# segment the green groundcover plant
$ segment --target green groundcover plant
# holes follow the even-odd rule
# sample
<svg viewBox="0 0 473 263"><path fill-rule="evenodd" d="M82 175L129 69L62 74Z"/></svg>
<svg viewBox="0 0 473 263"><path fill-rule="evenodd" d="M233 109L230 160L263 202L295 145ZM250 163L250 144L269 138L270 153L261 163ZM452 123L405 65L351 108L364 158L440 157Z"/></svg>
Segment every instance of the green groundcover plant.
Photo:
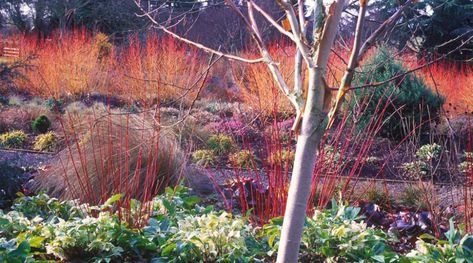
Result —
<svg viewBox="0 0 473 263"><path fill-rule="evenodd" d="M101 206L92 206L71 201L60 201L43 194L31 197L20 196L8 212L0 212L0 262L164 262L273 262L277 248L283 218L276 218L263 227L252 226L246 217L215 210L213 206L200 206L201 200L197 197L190 195L188 189L180 186L173 189L168 188L164 194L156 197L151 201L147 223L144 227L136 228L119 219L115 204L121 199L121 195L113 196ZM332 208L324 211L316 211L312 217L307 218L301 250L301 262L473 262L473 237L454 228L453 220L444 240L438 240L431 236L424 235L417 241L417 248L404 255L397 254L387 245L395 242L395 238L378 229L367 227L359 213L361 209L332 202Z"/></svg>

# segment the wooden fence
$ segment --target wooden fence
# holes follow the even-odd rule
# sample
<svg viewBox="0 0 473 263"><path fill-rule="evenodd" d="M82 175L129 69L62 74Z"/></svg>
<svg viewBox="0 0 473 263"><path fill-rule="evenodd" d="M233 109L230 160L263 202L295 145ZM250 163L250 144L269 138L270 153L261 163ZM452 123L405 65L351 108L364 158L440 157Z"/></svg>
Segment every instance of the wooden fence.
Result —
<svg viewBox="0 0 473 263"><path fill-rule="evenodd" d="M20 49L14 45L10 43L6 42L0 42L0 57L13 58L19 58L20 56Z"/></svg>

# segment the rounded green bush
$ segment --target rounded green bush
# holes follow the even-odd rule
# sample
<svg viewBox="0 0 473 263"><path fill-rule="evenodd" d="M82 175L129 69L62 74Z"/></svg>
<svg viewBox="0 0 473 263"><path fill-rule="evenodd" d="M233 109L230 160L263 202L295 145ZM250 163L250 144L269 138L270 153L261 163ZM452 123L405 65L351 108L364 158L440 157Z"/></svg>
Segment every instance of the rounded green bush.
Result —
<svg viewBox="0 0 473 263"><path fill-rule="evenodd" d="M37 133L46 133L50 127L51 125L51 123L47 116L43 115L42 115L38 117L32 122L32 130Z"/></svg>
<svg viewBox="0 0 473 263"><path fill-rule="evenodd" d="M359 105L364 105L363 116L359 119L363 123L368 124L372 118L377 118L385 106L386 110L383 116L383 125L379 133L382 136L397 139L403 139L414 127L423 128L427 128L429 121L434 121L438 118L442 104L444 103L444 98L439 95L434 93L425 83L423 79L413 74L406 74L405 76L376 87L372 88L359 89L354 92L355 99L352 100L352 106ZM362 69L362 73L357 77L357 85L362 85L368 83L381 83L396 76L406 73L408 69L398 61L394 60L394 56L390 50L386 48L380 48L377 54L370 60L366 62ZM365 98L370 98L366 105L362 103Z"/></svg>

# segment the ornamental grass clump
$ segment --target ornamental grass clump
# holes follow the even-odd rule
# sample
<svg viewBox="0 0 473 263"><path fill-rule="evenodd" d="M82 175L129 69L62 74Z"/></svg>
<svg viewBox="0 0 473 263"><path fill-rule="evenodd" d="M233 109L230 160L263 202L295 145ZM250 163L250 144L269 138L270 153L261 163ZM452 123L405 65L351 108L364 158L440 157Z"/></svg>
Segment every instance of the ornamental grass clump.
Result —
<svg viewBox="0 0 473 263"><path fill-rule="evenodd" d="M88 125L88 129L82 131L75 127L65 127L65 149L60 151L49 167L35 178L31 188L36 191L45 191L52 196L62 199L80 199L80 201L95 204L103 202L115 194L123 194L123 204L130 205L131 198L141 201L149 200L168 185L177 181L180 174L184 168L185 159L183 154L171 136L155 127L151 117L144 115L123 115L103 110L102 115L92 120Z"/></svg>

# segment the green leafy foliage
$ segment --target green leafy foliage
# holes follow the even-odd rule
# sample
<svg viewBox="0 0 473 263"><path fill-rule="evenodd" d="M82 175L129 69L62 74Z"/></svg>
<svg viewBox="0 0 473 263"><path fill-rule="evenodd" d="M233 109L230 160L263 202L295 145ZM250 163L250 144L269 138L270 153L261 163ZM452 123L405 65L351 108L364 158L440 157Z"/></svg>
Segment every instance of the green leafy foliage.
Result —
<svg viewBox="0 0 473 263"><path fill-rule="evenodd" d="M41 194L34 196L26 196L22 195L16 199L12 209L20 213L24 216L30 219L39 216L45 219L56 217L61 218L67 220L71 218L80 216L83 214L77 205L76 201L60 201L45 194Z"/></svg>
<svg viewBox="0 0 473 263"><path fill-rule="evenodd" d="M360 196L361 199L381 206L381 207L386 208L391 204L395 203L394 197L380 184L376 184L367 188Z"/></svg>
<svg viewBox="0 0 473 263"><path fill-rule="evenodd" d="M468 174L472 171L473 171L473 162L465 161L463 162L462 162L458 165L458 169L463 173Z"/></svg>
<svg viewBox="0 0 473 263"><path fill-rule="evenodd" d="M53 97L46 99L45 106L52 112L63 112L64 110L64 101L60 99L57 99Z"/></svg>
<svg viewBox="0 0 473 263"><path fill-rule="evenodd" d="M51 123L47 116L43 115L42 115L33 120L33 121L31 125L32 129L35 133L46 133L50 127L51 125Z"/></svg>
<svg viewBox="0 0 473 263"><path fill-rule="evenodd" d="M381 230L370 228L361 220L363 219L359 214L361 208L350 207L343 205L339 205L334 201L332 201L332 209L323 211L316 211L313 217L306 220L306 227L302 237L301 256L301 261L306 262L398 262L399 256L391 250L387 243L389 240L387 235ZM271 249L269 253L274 254L277 250L282 222L283 218L276 218L268 224L264 226L261 232Z"/></svg>
<svg viewBox="0 0 473 263"><path fill-rule="evenodd" d="M464 156L463 157L464 161L459 164L458 167L459 171L463 173L467 174L473 171L473 153L471 152L465 152Z"/></svg>
<svg viewBox="0 0 473 263"><path fill-rule="evenodd" d="M3 238L0 238L0 262L19 263L34 262L32 255L30 255L31 248L29 243L26 240L17 245L16 239L8 240L8 241Z"/></svg>
<svg viewBox="0 0 473 263"><path fill-rule="evenodd" d="M138 256L133 251L146 241L139 231L128 228L125 224L121 223L116 216L113 216L108 213L100 213L98 217L94 217L88 216L84 218L75 218L67 221L61 220L54 226L52 234L55 238L46 244L46 252L64 260L88 259L97 262L106 262L112 259L126 258L128 256Z"/></svg>
<svg viewBox="0 0 473 263"><path fill-rule="evenodd" d="M408 207L424 209L428 209L430 200L429 199L433 198L433 186L430 184L424 183L420 183L417 185L410 185L404 188L400 193L396 201L401 205Z"/></svg>
<svg viewBox="0 0 473 263"><path fill-rule="evenodd" d="M416 161L404 163L401 165L401 169L405 172L405 174L408 178L417 180L418 179L425 177L429 173L430 169L429 165L426 162L418 160Z"/></svg>
<svg viewBox="0 0 473 263"><path fill-rule="evenodd" d="M417 150L416 155L417 157L426 161L431 161L431 160L439 158L440 155L442 151L442 147L439 145L435 143L433 144L427 144L422 146Z"/></svg>
<svg viewBox="0 0 473 263"><path fill-rule="evenodd" d="M72 201L62 202L43 194L32 197L23 196L17 199L11 210L6 214L0 211L0 262L30 262L47 260L73 262L81 261L90 262L269 262L273 260L278 247L283 218L275 218L261 228L254 228L245 217L214 210L213 206L200 206L201 199L191 195L188 189L180 186L174 188L167 188L164 194L157 196L150 201L146 225L142 228L133 228L119 218L117 214L111 212L110 208L122 199L122 194L115 195L99 206L80 205ZM387 244L393 241L381 230L367 227L360 215L360 208L350 207L332 202L332 209L315 212L313 217L307 218L301 250L301 262L471 262L473 247L473 237L455 229L452 220L449 232L445 234L447 240L437 240L430 236L424 234L417 243L417 249L404 256L394 253ZM136 201L133 210L141 205ZM131 212L123 210L123 214Z"/></svg>
<svg viewBox="0 0 473 263"><path fill-rule="evenodd" d="M17 130L15 131L9 132L1 134L0 135L0 148L4 148L8 149L11 148L18 148L22 147L25 142L26 142L27 136L23 131Z"/></svg>
<svg viewBox="0 0 473 263"><path fill-rule="evenodd" d="M441 262L453 262L458 263L460 262L469 263L473 262L473 236L467 234L465 235L462 231L455 229L454 224L452 219L450 219L450 229L445 234L447 240L439 240L432 236L426 234L422 235L416 243L416 249L406 255L410 262L424 262L428 263Z"/></svg>
<svg viewBox="0 0 473 263"><path fill-rule="evenodd" d="M415 156L416 160L402 164L401 168L407 176L411 179L421 179L427 176L432 176L439 161L439 158L442 152L442 147L435 143L431 144L427 144L420 147L416 152Z"/></svg>
<svg viewBox="0 0 473 263"><path fill-rule="evenodd" d="M343 163L344 161L342 155L341 157L340 149L336 149L331 145L326 145L324 146L323 157L323 162L328 164L333 163L339 163L339 162Z"/></svg>
<svg viewBox="0 0 473 263"><path fill-rule="evenodd" d="M471 0L429 0L425 1L420 1L427 3L432 11L432 15L424 17L419 24L419 30L416 34L421 39L420 44L420 49L424 54L428 52L432 55L439 54L449 54L449 58L453 60L464 60L472 58L473 54L472 50L473 42L469 39L472 35L470 30L473 26L473 22L471 18L473 8Z"/></svg>
<svg viewBox="0 0 473 263"><path fill-rule="evenodd" d="M163 256L169 256L173 255L181 261L223 262L237 262L245 256L249 258L249 248L246 241L248 239L252 239L255 231L245 219L232 216L224 212L219 213L213 212L204 215L188 216L179 220L175 235L169 240L163 250Z"/></svg>
<svg viewBox="0 0 473 263"><path fill-rule="evenodd" d="M359 216L360 208L350 207L342 205L337 205L335 201L332 201L332 209L325 211L316 211L313 217L307 220L307 227L303 239L303 251L305 259L316 260L326 259L335 262L345 261L343 262L378 261L383 258L383 262L393 262L397 259L397 255L391 251L387 244L387 236L383 231L367 227L366 223L360 220L363 218Z"/></svg>

